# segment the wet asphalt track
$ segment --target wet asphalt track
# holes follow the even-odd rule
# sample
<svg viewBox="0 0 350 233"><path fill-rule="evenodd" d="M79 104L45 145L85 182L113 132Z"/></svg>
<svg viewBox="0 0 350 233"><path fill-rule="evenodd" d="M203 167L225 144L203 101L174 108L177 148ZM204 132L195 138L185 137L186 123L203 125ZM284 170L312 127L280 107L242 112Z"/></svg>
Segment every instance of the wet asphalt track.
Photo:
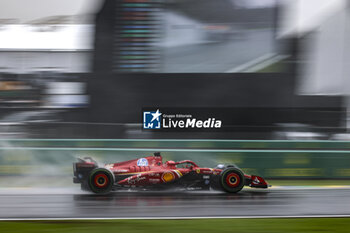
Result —
<svg viewBox="0 0 350 233"><path fill-rule="evenodd" d="M118 192L108 195L99 196L78 192L74 193L50 194L17 194L4 193L0 194L0 218L105 218L170 217L215 217L252 216L292 216L329 215L350 215L350 189L336 189L314 190L310 189L292 190L255 190L247 189L238 194L230 194L214 192Z"/></svg>

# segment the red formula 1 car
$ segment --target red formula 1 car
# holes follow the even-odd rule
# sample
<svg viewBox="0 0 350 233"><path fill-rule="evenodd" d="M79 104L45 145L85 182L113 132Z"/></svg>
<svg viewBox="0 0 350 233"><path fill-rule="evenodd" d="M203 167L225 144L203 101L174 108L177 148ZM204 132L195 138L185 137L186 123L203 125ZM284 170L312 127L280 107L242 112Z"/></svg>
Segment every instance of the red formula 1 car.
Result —
<svg viewBox="0 0 350 233"><path fill-rule="evenodd" d="M161 154L157 152L152 156L111 164L107 164L103 167L99 167L97 162L89 157L84 158L73 164L74 174L73 183L80 183L83 190L87 190L96 193L107 193L113 190L128 189L157 190L162 190L168 188L181 188L187 190L208 190L211 188L217 190L223 190L230 193L235 193L240 191L244 186L248 186L258 188L266 188L269 186L265 180L258 176L244 174L240 169L233 165L219 165L215 168L203 168L198 166L193 161L185 160L177 162L171 161L163 163Z"/></svg>

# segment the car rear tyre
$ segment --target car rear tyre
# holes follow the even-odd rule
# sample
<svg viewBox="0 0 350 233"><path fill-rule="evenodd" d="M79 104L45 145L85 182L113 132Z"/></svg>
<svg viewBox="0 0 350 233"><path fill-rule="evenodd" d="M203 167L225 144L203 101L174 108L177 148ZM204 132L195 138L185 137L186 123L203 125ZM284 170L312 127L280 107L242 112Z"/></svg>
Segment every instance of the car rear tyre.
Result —
<svg viewBox="0 0 350 233"><path fill-rule="evenodd" d="M110 192L113 186L114 182L114 177L112 173L108 170L104 168L98 168L93 170L92 170L89 176L89 187L92 192L102 194Z"/></svg>
<svg viewBox="0 0 350 233"><path fill-rule="evenodd" d="M242 171L238 169L233 167L230 167L226 169L222 171L222 172L220 175L220 183L223 190L230 193L236 193L240 191L244 186L245 182L245 177Z"/></svg>

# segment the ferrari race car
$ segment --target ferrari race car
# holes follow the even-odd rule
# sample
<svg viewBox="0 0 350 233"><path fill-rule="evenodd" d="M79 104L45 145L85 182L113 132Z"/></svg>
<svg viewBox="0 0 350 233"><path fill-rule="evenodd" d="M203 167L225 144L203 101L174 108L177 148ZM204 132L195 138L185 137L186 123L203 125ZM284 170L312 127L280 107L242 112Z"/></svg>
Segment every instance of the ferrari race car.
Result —
<svg viewBox="0 0 350 233"><path fill-rule="evenodd" d="M237 193L245 186L257 188L268 188L268 184L263 178L253 175L246 175L237 167L233 165L219 165L215 168L202 168L192 161L188 160L178 161L180 162L168 161L163 163L161 153L157 152L152 156L141 158L99 166L97 162L90 157L86 157L83 159L78 158L78 162L73 163L74 176L73 183L80 183L82 189L96 193L107 193L113 190L130 189L155 190L163 190L167 188L180 188L186 190L209 190L210 188L216 190L222 190L231 193Z"/></svg>

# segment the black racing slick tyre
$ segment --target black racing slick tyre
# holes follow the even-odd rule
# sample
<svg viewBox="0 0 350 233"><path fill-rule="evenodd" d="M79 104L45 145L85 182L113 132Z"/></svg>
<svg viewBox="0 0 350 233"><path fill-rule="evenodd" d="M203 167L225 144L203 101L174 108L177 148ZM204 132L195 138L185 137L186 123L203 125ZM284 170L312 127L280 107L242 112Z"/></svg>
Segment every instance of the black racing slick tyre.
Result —
<svg viewBox="0 0 350 233"><path fill-rule="evenodd" d="M240 169L232 167L229 167L221 172L220 177L220 184L223 190L229 193L236 193L240 191L244 187L245 183L245 177L243 173Z"/></svg>
<svg viewBox="0 0 350 233"><path fill-rule="evenodd" d="M92 170L89 176L89 178L88 182L90 190L95 193L103 194L107 193L111 191L114 183L114 177L112 173L108 170L104 168L97 168L93 170Z"/></svg>

